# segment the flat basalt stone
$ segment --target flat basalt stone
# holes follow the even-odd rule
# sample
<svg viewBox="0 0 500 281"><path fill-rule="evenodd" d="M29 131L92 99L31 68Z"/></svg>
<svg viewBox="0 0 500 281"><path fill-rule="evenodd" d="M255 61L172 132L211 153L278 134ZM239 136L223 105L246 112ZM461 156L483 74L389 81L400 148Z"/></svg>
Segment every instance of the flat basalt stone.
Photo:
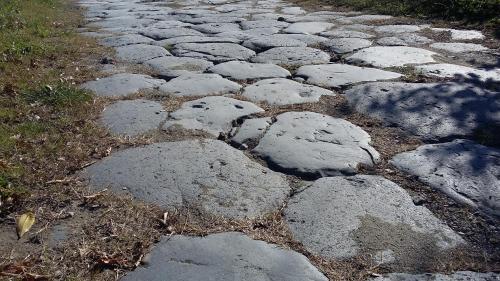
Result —
<svg viewBox="0 0 500 281"><path fill-rule="evenodd" d="M419 32L422 28L421 26L411 25L381 25L383 26L378 26L374 28L374 32L375 31L379 33L387 33L392 34L403 33Z"/></svg>
<svg viewBox="0 0 500 281"><path fill-rule="evenodd" d="M347 62L374 66L379 67L389 67L402 66L412 64L421 64L435 62L433 57L437 53L423 49L411 47L385 46L376 46L360 50L347 58Z"/></svg>
<svg viewBox="0 0 500 281"><path fill-rule="evenodd" d="M224 37L219 37L197 36L180 36L153 42L152 44L165 47L166 46L171 46L182 43L234 43L239 44L242 40L236 38Z"/></svg>
<svg viewBox="0 0 500 281"><path fill-rule="evenodd" d="M200 74L185 74L177 77L162 85L160 88L161 93L177 96L196 96L217 95L221 95L235 93L239 91L241 87L239 84L226 79L217 74L204 73Z"/></svg>
<svg viewBox="0 0 500 281"><path fill-rule="evenodd" d="M113 134L132 137L146 133L149 131L159 129L160 123L166 119L168 114L159 103L141 99L137 99L135 100L129 100L119 101L108 106L104 110L101 116L101 121Z"/></svg>
<svg viewBox="0 0 500 281"><path fill-rule="evenodd" d="M132 45L129 45L116 48L116 56L119 61L133 63L142 63L149 60L160 57L167 56L171 55L166 49L162 47L143 44L136 44Z"/></svg>
<svg viewBox="0 0 500 281"><path fill-rule="evenodd" d="M280 28L278 29L284 28L290 25L289 23L283 21L271 20L259 20L255 21L245 21L240 23L242 29L244 30L260 28L269 28L271 27L276 28Z"/></svg>
<svg viewBox="0 0 500 281"><path fill-rule="evenodd" d="M176 77L178 76L196 73L203 73L207 69L213 65L213 63L202 59L184 57L166 56L146 61L144 64L149 66L153 69L155 73L163 77L170 78Z"/></svg>
<svg viewBox="0 0 500 281"><path fill-rule="evenodd" d="M334 24L326 22L297 22L299 23L294 23L290 25L286 28L283 31L287 33L306 34L316 34L322 32L331 28L335 25Z"/></svg>
<svg viewBox="0 0 500 281"><path fill-rule="evenodd" d="M467 140L456 140L452 142L419 146L416 150L402 153L395 156L389 163L401 170L417 177L432 188L442 192L459 202L500 217L500 180L497 175L500 170L500 150L483 146Z"/></svg>
<svg viewBox="0 0 500 281"><path fill-rule="evenodd" d="M276 47L304 47L308 45L305 42L295 39L286 34L275 34L271 35L252 38L244 42L242 45L253 50L258 51L264 51Z"/></svg>
<svg viewBox="0 0 500 281"><path fill-rule="evenodd" d="M489 49L479 44L469 43L434 43L429 46L432 48L449 52L454 53L475 52L484 51Z"/></svg>
<svg viewBox="0 0 500 281"><path fill-rule="evenodd" d="M203 36L204 34L198 31L189 28L181 27L175 27L177 28L162 29L156 28L152 28L141 31L140 34L151 38L155 40L160 40L165 39L182 36Z"/></svg>
<svg viewBox="0 0 500 281"><path fill-rule="evenodd" d="M255 55L254 51L246 48L237 44L227 43L183 43L181 44L177 44L172 52L179 56L188 57L201 58L216 62L224 62L234 60L247 60Z"/></svg>
<svg viewBox="0 0 500 281"><path fill-rule="evenodd" d="M472 135L475 130L482 127L486 129L492 124L500 124L500 94L466 83L413 83L391 82L376 82L355 86L344 93L350 105L354 107L356 111L384 121L388 125L395 125L424 139L431 140L447 139L452 137Z"/></svg>
<svg viewBox="0 0 500 281"><path fill-rule="evenodd" d="M361 82L395 79L401 77L402 75L398 73L386 71L374 68L360 67L342 64L324 64L320 65L302 66L296 72L296 76L304 77L308 83L323 87L331 87L336 88Z"/></svg>
<svg viewBox="0 0 500 281"><path fill-rule="evenodd" d="M444 250L452 249L465 243L459 235L433 215L428 209L422 206L416 206L407 192L396 184L380 176L358 175L350 177L339 176L322 178L317 180L291 197L284 211L285 219L295 239L302 243L311 253L330 259L346 259L360 255L375 255L382 252L389 253L394 257L388 261L405 270L423 270L432 268L437 257L446 258L443 254Z"/></svg>
<svg viewBox="0 0 500 281"><path fill-rule="evenodd" d="M257 141L264 134L266 130L272 123L272 119L269 117L263 117L265 118L246 119L240 127L235 129L232 133L231 142L240 145L250 142Z"/></svg>
<svg viewBox="0 0 500 281"><path fill-rule="evenodd" d="M345 174L353 174L357 172L357 167L360 163L371 167L379 158L378 152L370 145L371 139L369 135L359 127L345 120L311 112L287 112L277 116L277 120L268 130L257 146L253 151L270 163L272 167L289 173L313 177L320 177Z"/></svg>
<svg viewBox="0 0 500 281"><path fill-rule="evenodd" d="M372 42L369 40L358 38L336 38L323 43L322 43L325 47L329 48L332 52L339 54L343 54L351 52L360 49L368 47L372 45Z"/></svg>
<svg viewBox="0 0 500 281"><path fill-rule="evenodd" d="M287 182L283 176L270 170L251 160L240 151L223 142L216 140L205 139L186 141L158 143L119 151L86 168L81 175L94 189L110 188L113 192L130 194L138 199L155 204L163 208L194 208L211 215L221 216L240 219L256 217L280 209L290 190Z"/></svg>
<svg viewBox="0 0 500 281"><path fill-rule="evenodd" d="M349 30L335 29L337 30L333 30L322 32L319 34L322 36L333 38L354 38L369 39L374 37L374 35L373 35L358 31Z"/></svg>
<svg viewBox="0 0 500 281"><path fill-rule="evenodd" d="M267 64L253 63L238 61L230 61L213 66L208 70L210 71L235 80L239 80L262 79L267 78L288 77L292 74L287 70L281 67L274 64Z"/></svg>
<svg viewBox="0 0 500 281"><path fill-rule="evenodd" d="M430 64L428 65L415 66L416 70L424 75L429 76L447 78L457 78L463 80L469 80L473 81L477 80L485 82L488 81L500 81L500 70L496 69L490 70L477 69L470 67L458 65L450 64Z"/></svg>
<svg viewBox="0 0 500 281"><path fill-rule="evenodd" d="M165 280L166 275L170 281L205 281L209 275L209 280L227 281L238 280L249 280L327 281L326 277L312 265L306 257L294 251L283 249L279 246L252 239L242 233L228 232L199 237L194 237L177 235L165 237L154 247L151 253L146 259L150 262L144 267L139 267L122 278L125 281L132 281L141 280L156 281Z"/></svg>
<svg viewBox="0 0 500 281"><path fill-rule="evenodd" d="M326 63L330 61L330 55L320 50L312 48L306 47L277 47L258 54L256 57L252 58L252 62L265 63L271 63L283 65L298 66L309 64L319 64Z"/></svg>
<svg viewBox="0 0 500 281"><path fill-rule="evenodd" d="M137 93L141 90L150 90L157 89L166 82L160 79L155 79L149 76L145 75L136 74L122 73L92 81L87 82L81 85L80 87L94 92L97 96L112 97L116 97L125 96Z"/></svg>
<svg viewBox="0 0 500 281"><path fill-rule="evenodd" d="M264 110L252 103L238 100L226 97L216 96L211 97L207 97L196 100L183 103L181 108L170 114L170 119L162 126L166 130L175 129L176 126L180 126L185 129L190 130L199 130L207 132L215 136L228 133L231 130L233 121L243 117L257 113L263 112Z"/></svg>
<svg viewBox="0 0 500 281"><path fill-rule="evenodd" d="M149 44L154 41L150 38L141 35L135 34L126 34L128 35L114 36L100 39L99 41L102 45L110 47L116 47L135 44Z"/></svg>
<svg viewBox="0 0 500 281"><path fill-rule="evenodd" d="M332 91L311 85L302 84L292 80L280 78L268 79L259 81L246 87L243 93L243 96L253 101L261 102L265 102L271 105L281 105L296 104L312 102L318 102L321 96L326 95L330 96L335 95Z"/></svg>
<svg viewBox="0 0 500 281"><path fill-rule="evenodd" d="M196 25L192 27L194 29L204 33L208 33L212 34L224 32L238 31L241 29L240 28L239 24L233 23L206 23L204 24Z"/></svg>

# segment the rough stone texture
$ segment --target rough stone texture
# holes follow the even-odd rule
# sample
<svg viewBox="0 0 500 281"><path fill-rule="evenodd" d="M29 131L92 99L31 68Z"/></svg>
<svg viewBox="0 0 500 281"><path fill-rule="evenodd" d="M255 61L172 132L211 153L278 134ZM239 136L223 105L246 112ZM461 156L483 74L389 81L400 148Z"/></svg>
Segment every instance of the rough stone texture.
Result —
<svg viewBox="0 0 500 281"><path fill-rule="evenodd" d="M145 62L145 64L149 66L159 75L163 77L169 78L196 73L203 73L207 69L213 65L213 63L202 59L183 57L167 56L153 59Z"/></svg>
<svg viewBox="0 0 500 281"><path fill-rule="evenodd" d="M345 174L356 174L358 164L363 164L371 166L380 158L377 151L369 145L371 139L369 135L359 127L345 120L332 117L312 112L287 112L277 116L277 120L269 129L253 151L268 161L272 166L290 173L318 177Z"/></svg>
<svg viewBox="0 0 500 281"><path fill-rule="evenodd" d="M285 218L295 239L301 242L311 252L327 258L343 259L353 257L359 254L373 254L377 252L391 250L394 257L394 262L404 269L422 270L428 262L434 262L434 258L445 249L453 248L460 244L465 243L460 236L434 216L429 210L422 206L415 206L411 198L407 192L396 184L380 176L359 175L352 177L329 177L316 180L313 184L291 197L285 210Z"/></svg>
<svg viewBox="0 0 500 281"><path fill-rule="evenodd" d="M343 54L351 52L360 49L368 47L372 45L372 42L369 40L358 38L337 38L333 39L323 43L323 45L329 48L329 49L335 53L339 54Z"/></svg>
<svg viewBox="0 0 500 281"><path fill-rule="evenodd" d="M103 38L99 40L99 43L105 46L112 47L116 47L135 44L149 44L155 40L153 40L147 37L137 34L127 34L125 35L115 36Z"/></svg>
<svg viewBox="0 0 500 281"><path fill-rule="evenodd" d="M322 32L331 28L335 25L334 24L326 22L298 22L290 25L286 28L283 31L287 33L304 34L316 34Z"/></svg>
<svg viewBox="0 0 500 281"><path fill-rule="evenodd" d="M133 63L142 63L149 60L160 57L167 56L171 55L166 49L162 47L144 44L135 44L133 45L129 45L116 48L116 56L119 61Z"/></svg>
<svg viewBox="0 0 500 281"><path fill-rule="evenodd" d="M464 80L470 80L491 81L500 81L500 70L497 69L493 70L487 70L477 69L469 67L451 64L431 64L427 65L416 66L415 69L421 73L427 76L432 76L436 77L449 78L457 77Z"/></svg>
<svg viewBox="0 0 500 281"><path fill-rule="evenodd" d="M199 31L204 33L208 33L212 34L231 31L237 31L241 30L239 24L233 23L222 23L218 22L220 23L207 23L193 26L192 28Z"/></svg>
<svg viewBox="0 0 500 281"><path fill-rule="evenodd" d="M157 89L166 82L159 79L155 79L149 76L145 75L136 74L122 73L92 81L87 82L81 85L80 87L94 92L97 96L114 97L125 96L139 92L141 90L148 90Z"/></svg>
<svg viewBox="0 0 500 281"><path fill-rule="evenodd" d="M271 124L273 120L269 117L263 117L265 118L246 119L243 123L239 128L234 128L231 133L232 137L231 138L231 142L241 145L250 142L254 142L260 139Z"/></svg>
<svg viewBox="0 0 500 281"><path fill-rule="evenodd" d="M451 34L451 39L454 40L481 40L485 38L485 37L480 31L470 30L460 30L445 28L432 28L433 31L442 32L450 32Z"/></svg>
<svg viewBox="0 0 500 281"><path fill-rule="evenodd" d="M179 125L185 129L192 130L201 130L217 136L222 133L227 133L231 130L233 120L249 115L265 111L252 103L238 100L226 97L215 96L213 97L207 97L196 100L183 103L180 109L170 114L171 119L164 123L163 129L169 129L173 126Z"/></svg>
<svg viewBox="0 0 500 281"><path fill-rule="evenodd" d="M261 102L265 102L271 105L281 105L296 104L312 102L318 102L321 96L326 95L334 95L333 92L319 87L303 84L287 79L275 78L277 79L268 79L259 81L251 85L246 87L243 93L243 96L253 101Z"/></svg>
<svg viewBox="0 0 500 281"><path fill-rule="evenodd" d="M398 126L422 138L429 140L437 140L454 136L472 135L473 131L483 125L500 123L500 99L499 94L468 84L446 83L412 83L390 82L374 82L356 86L346 92L346 97L350 103L357 111L382 120L386 123Z"/></svg>
<svg viewBox="0 0 500 281"><path fill-rule="evenodd" d="M389 46L396 46L419 45L428 44L434 41L426 37L411 33L403 33L401 34L397 34L396 36L386 37L381 38L377 40L378 45Z"/></svg>
<svg viewBox="0 0 500 281"><path fill-rule="evenodd" d="M289 192L289 186L283 177L249 159L240 151L219 140L198 140L160 143L119 151L85 169L81 176L89 180L90 185L96 188L108 187L115 192L132 194L136 198L167 208L190 207L199 209L210 214L234 218L255 217L278 209L281 205Z"/></svg>
<svg viewBox="0 0 500 281"><path fill-rule="evenodd" d="M374 28L374 31L381 33L395 34L400 33L410 33L419 31L423 28L421 26L411 25L381 25L383 26L378 26Z"/></svg>
<svg viewBox="0 0 500 281"><path fill-rule="evenodd" d="M284 65L297 66L309 64L319 64L326 63L330 61L330 55L320 50L312 48L306 47L277 47L258 54L256 57L252 58L252 62L265 63L271 63Z"/></svg>
<svg viewBox="0 0 500 281"><path fill-rule="evenodd" d="M376 46L360 50L347 58L347 61L351 63L357 63L371 65L378 67L387 67L402 66L410 64L421 64L434 62L433 56L437 53L428 50L411 47L383 46Z"/></svg>
<svg viewBox="0 0 500 281"><path fill-rule="evenodd" d="M373 68L360 67L342 64L326 64L322 65L301 66L296 72L296 76L303 77L305 78L307 83L313 84L322 87L332 87L336 88L360 82L394 79L401 77L402 75L398 73L380 70Z"/></svg>
<svg viewBox="0 0 500 281"><path fill-rule="evenodd" d="M169 281L204 281L208 280L227 281L243 280L248 281L274 280L301 281L327 281L328 279L313 266L306 257L294 251L282 249L277 246L261 241L253 240L244 234L233 232L208 235L204 237L192 237L179 235L164 237L155 247L149 257L150 261L146 267L141 267L126 275L122 280L127 281L143 280L154 281L163 281L167 275Z"/></svg>
<svg viewBox="0 0 500 281"><path fill-rule="evenodd" d="M151 38L155 40L159 40L183 36L203 36L203 33L200 32L189 28L181 27L177 27L175 28L162 29L158 28L151 28L141 31L140 34Z"/></svg>
<svg viewBox="0 0 500 281"><path fill-rule="evenodd" d="M374 35L369 34L362 32L350 30L334 29L336 30L332 30L320 33L320 35L332 38L354 38L369 39L374 37Z"/></svg>
<svg viewBox="0 0 500 281"><path fill-rule="evenodd" d="M167 118L167 112L163 109L162 105L156 102L140 99L134 100L125 100L116 102L105 108L101 116L101 121L113 134L131 137L133 137L159 128L161 122Z"/></svg>
<svg viewBox="0 0 500 281"><path fill-rule="evenodd" d="M453 53L475 52L488 50L489 49L479 44L469 43L434 43L430 45L430 47L435 49L442 50Z"/></svg>
<svg viewBox="0 0 500 281"><path fill-rule="evenodd" d="M255 55L254 51L237 44L227 43L184 43L175 45L175 49L171 52L179 56L188 57L201 58L209 60L216 62L224 62L234 60L247 60L251 57Z"/></svg>
<svg viewBox="0 0 500 281"><path fill-rule="evenodd" d="M252 38L244 42L242 45L253 50L258 51L264 51L276 47L304 47L308 44L302 41L293 38L287 34L274 34L272 35Z"/></svg>
<svg viewBox="0 0 500 281"><path fill-rule="evenodd" d="M242 40L247 40L253 38L257 38L259 37L272 35L277 33L281 30L278 28L271 27L267 28L260 28L245 30L240 31L224 32L216 34L215 35L215 36L220 37L231 37L236 38Z"/></svg>
<svg viewBox="0 0 500 281"><path fill-rule="evenodd" d="M348 17L339 19L338 21L342 23L348 24L353 23L361 23L373 21L377 21L391 19L392 17L393 16L383 15L357 15L359 16Z"/></svg>
<svg viewBox="0 0 500 281"><path fill-rule="evenodd" d="M262 28L269 28L271 27L276 28L280 28L278 29L284 28L290 25L289 23L281 21L273 20L259 20L255 21L245 21L240 24L242 29L244 30Z"/></svg>
<svg viewBox="0 0 500 281"><path fill-rule="evenodd" d="M390 162L399 169L416 176L422 181L432 187L446 194L460 203L469 205L482 210L488 213L500 216L500 180L498 177L500 170L500 150L483 146L467 140L454 140L456 141L446 143L425 145L419 147L415 150L396 155Z"/></svg>
<svg viewBox="0 0 500 281"><path fill-rule="evenodd" d="M171 46L182 43L234 43L238 44L242 41L240 39L228 37L218 37L210 36L212 37L204 36L182 36L178 37L175 37L162 40L153 42L152 44L154 45L166 47L164 46Z"/></svg>
<svg viewBox="0 0 500 281"><path fill-rule="evenodd" d="M221 95L235 93L239 91L241 87L239 84L226 79L217 74L204 73L202 74L188 74L176 77L160 87L160 92L176 96L194 96L217 95Z"/></svg>
<svg viewBox="0 0 500 281"><path fill-rule="evenodd" d="M386 276L369 279L372 281L495 281L500 280L500 275L495 273L481 273L466 271L462 271L447 275L438 273L413 274L401 273L391 273L386 275Z"/></svg>
<svg viewBox="0 0 500 281"><path fill-rule="evenodd" d="M232 79L237 80L262 79L267 78L288 77L292 74L287 70L274 64L267 64L253 63L238 61L232 61L228 62L222 63L210 68L209 71L213 72Z"/></svg>

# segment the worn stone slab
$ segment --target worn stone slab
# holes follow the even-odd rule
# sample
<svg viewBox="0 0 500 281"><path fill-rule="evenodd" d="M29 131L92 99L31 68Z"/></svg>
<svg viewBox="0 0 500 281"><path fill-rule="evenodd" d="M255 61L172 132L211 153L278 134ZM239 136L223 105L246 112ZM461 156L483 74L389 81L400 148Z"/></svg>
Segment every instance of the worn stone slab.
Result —
<svg viewBox="0 0 500 281"><path fill-rule="evenodd" d="M187 57L201 58L216 62L224 62L234 60L247 60L255 55L254 51L237 44L227 43L184 43L175 45L175 48L172 52L177 55Z"/></svg>
<svg viewBox="0 0 500 281"><path fill-rule="evenodd" d="M500 70L487 70L477 69L470 67L458 65L450 64L431 64L427 65L416 66L415 70L426 76L430 76L446 78L451 78L455 77L459 78L463 80L477 80L485 82L486 81L500 81Z"/></svg>
<svg viewBox="0 0 500 281"><path fill-rule="evenodd" d="M286 14L293 15L297 15L304 14L307 12L300 7L294 6L296 7L284 7L281 9L281 13Z"/></svg>
<svg viewBox="0 0 500 281"><path fill-rule="evenodd" d="M137 34L125 34L127 35L114 36L103 38L98 41L102 45L110 47L118 47L127 45L138 44L149 44L154 41L150 38Z"/></svg>
<svg viewBox="0 0 500 281"><path fill-rule="evenodd" d="M146 29L141 31L140 34L146 36L155 40L159 40L183 36L201 36L205 35L203 33L193 29L184 27L178 27L174 28L163 29L157 28L152 28Z"/></svg>
<svg viewBox="0 0 500 281"><path fill-rule="evenodd" d="M378 26L374 28L374 31L380 33L392 34L403 33L410 33L417 32L423 29L421 28L423 27L416 25L381 25L383 26Z"/></svg>
<svg viewBox="0 0 500 281"><path fill-rule="evenodd" d="M306 34L286 34L288 37L296 40L301 41L307 44L307 46L315 45L324 42L326 42L328 39L324 37L316 35Z"/></svg>
<svg viewBox="0 0 500 281"><path fill-rule="evenodd" d="M312 265L306 257L294 251L282 249L281 247L261 241L251 239L242 233L228 232L200 237L194 237L177 235L165 237L156 245L148 258L149 262L147 266L141 267L127 274L122 280L127 281L143 280L154 281L165 280L165 276L169 276L169 281L183 281L187 280L194 281L216 280L221 281L246 280L250 281L267 280L310 281L327 281L328 279Z"/></svg>
<svg viewBox="0 0 500 281"><path fill-rule="evenodd" d="M323 36L331 38L354 38L369 39L374 37L374 35L358 31L350 30L338 29L334 29L336 30L324 31L326 32L321 32L320 35Z"/></svg>
<svg viewBox="0 0 500 281"><path fill-rule="evenodd" d="M315 34L320 33L333 27L334 27L334 24L326 22L298 22L290 25L286 28L283 31L287 33L304 34Z"/></svg>
<svg viewBox="0 0 500 281"><path fill-rule="evenodd" d="M240 23L242 29L244 30L260 28L269 28L271 27L281 29L286 27L290 25L289 23L283 21L271 20L257 20L253 21L245 21Z"/></svg>
<svg viewBox="0 0 500 281"><path fill-rule="evenodd" d="M435 140L457 136L464 136L471 135L477 128L490 124L500 123L500 101L498 93L492 92L470 84L446 83L413 83L391 82L375 82L357 86L345 92L350 105L354 107L357 111L383 121L389 125L395 125L424 139Z"/></svg>
<svg viewBox="0 0 500 281"><path fill-rule="evenodd" d="M236 16L225 16L220 15L218 16L208 16L185 19L184 22L192 23L192 24L213 23L237 23L245 20L245 18Z"/></svg>
<svg viewBox="0 0 500 281"><path fill-rule="evenodd" d="M231 130L233 121L246 116L265 111L252 103L238 100L226 97L216 96L202 98L197 100L183 103L180 109L170 114L170 118L163 126L164 129L170 129L174 126L178 125L188 130L199 130L204 131L216 136L227 133Z"/></svg>
<svg viewBox="0 0 500 281"><path fill-rule="evenodd" d="M85 169L81 176L89 181L90 185L96 189L106 187L117 193L128 193L141 200L152 203L164 208L177 208L186 207L198 209L209 214L234 218L256 217L280 208L290 189L283 176L268 169L251 160L240 151L221 141L206 139L197 140L159 143L118 151Z"/></svg>
<svg viewBox="0 0 500 281"><path fill-rule="evenodd" d="M452 41L453 40L481 40L485 38L485 36L481 33L483 32L472 30L461 30L446 28L431 28L432 31L441 32L450 32Z"/></svg>
<svg viewBox="0 0 500 281"><path fill-rule="evenodd" d="M271 166L288 173L316 177L321 177L345 174L353 174L357 172L357 167L360 163L371 167L379 158L378 152L370 145L371 139L369 135L359 127L345 120L311 112L287 112L277 116L277 120L268 130L257 146L253 151L270 163Z"/></svg>
<svg viewBox="0 0 500 281"><path fill-rule="evenodd" d="M213 65L213 63L202 59L184 57L166 56L146 61L144 64L151 67L155 73L163 77L170 78L176 77L178 76L196 73L203 73L207 69Z"/></svg>
<svg viewBox="0 0 500 281"><path fill-rule="evenodd" d="M136 44L132 45L129 45L116 48L116 56L119 61L133 63L142 63L149 60L160 57L167 56L171 55L166 49L162 47L144 44Z"/></svg>
<svg viewBox="0 0 500 281"><path fill-rule="evenodd" d="M225 32L219 33L214 35L214 36L221 37L231 37L236 38L242 40L246 40L254 38L258 38L262 36L266 36L276 34L281 30L279 28L271 27L268 28L258 28L239 31Z"/></svg>
<svg viewBox="0 0 500 281"><path fill-rule="evenodd" d="M330 40L323 43L322 44L333 52L338 54L342 54L349 53L353 51L368 47L372 45L372 43L370 40L358 38L337 38Z"/></svg>
<svg viewBox="0 0 500 281"><path fill-rule="evenodd" d="M295 39L286 34L275 34L271 35L251 38L243 42L243 46L258 52L264 51L276 47L306 47L308 44L300 40Z"/></svg>
<svg viewBox="0 0 500 281"><path fill-rule="evenodd" d="M224 37L219 37L197 36L181 36L179 37L175 37L167 39L156 41L152 43L152 44L165 47L166 46L171 46L182 43L234 43L239 44L242 40L236 38Z"/></svg>
<svg viewBox="0 0 500 281"><path fill-rule="evenodd" d="M216 23L208 23L192 26L192 28L201 32L206 33L212 34L224 32L239 31L240 29L240 25L235 23L224 23L218 22Z"/></svg>
<svg viewBox="0 0 500 281"><path fill-rule="evenodd" d="M150 90L157 89L166 82L160 79L155 79L149 76L145 75L125 73L122 73L99 79L94 81L90 81L83 84L80 87L94 92L97 96L108 97L121 97L137 93L141 90Z"/></svg>
<svg viewBox="0 0 500 281"><path fill-rule="evenodd" d="M361 82L365 82L381 80L397 79L402 76L401 74L372 68L354 66L343 64L324 64L320 65L301 66L296 72L296 76L303 77L305 78L307 83L313 84L322 87L329 87L336 88Z"/></svg>
<svg viewBox="0 0 500 281"><path fill-rule="evenodd" d="M246 119L240 127L235 129L232 133L231 142L240 145L251 142L255 142L263 136L267 129L272 123L272 119L269 117L263 117L265 118Z"/></svg>
<svg viewBox="0 0 500 281"><path fill-rule="evenodd" d="M327 258L346 259L362 254L375 254L379 252L390 252L394 258L393 262L400 268L411 270L423 270L435 263L435 259L445 251L465 243L460 236L437 218L426 208L422 206L416 206L407 192L396 184L380 176L359 175L351 177L331 177L321 178L291 197L285 210L285 218L294 237L313 253Z"/></svg>
<svg viewBox="0 0 500 281"><path fill-rule="evenodd" d="M210 71L235 80L243 80L260 79L271 78L288 77L292 74L287 70L277 65L273 64L256 63L252 63L240 61L230 61L213 66L208 70Z"/></svg>
<svg viewBox="0 0 500 281"><path fill-rule="evenodd" d="M353 63L376 66L377 67L389 67L402 66L412 64L421 64L435 62L433 57L437 53L423 49L411 47L387 46L376 46L363 49L346 58L348 62Z"/></svg>
<svg viewBox="0 0 500 281"><path fill-rule="evenodd" d="M500 275L495 273L482 273L467 271L460 271L448 275L439 273L412 274L404 273L391 273L384 276L371 279L369 280L376 281L494 281L500 279Z"/></svg>
<svg viewBox="0 0 500 281"><path fill-rule="evenodd" d="M454 53L474 52L478 52L487 50L489 49L479 44L469 43L434 43L429 46L432 48L449 52Z"/></svg>
<svg viewBox="0 0 500 281"><path fill-rule="evenodd" d="M159 129L160 123L166 119L168 114L159 103L142 99L137 99L135 100L128 100L118 101L106 107L101 115L100 122L112 133L116 135L132 137L149 132L149 131Z"/></svg>
<svg viewBox="0 0 500 281"><path fill-rule="evenodd" d="M268 79L259 81L251 85L246 87L243 93L243 96L253 101L260 102L265 102L271 105L281 105L296 104L312 102L318 102L321 96L326 95L335 95L332 91L311 85L302 84L292 80L280 78Z"/></svg>
<svg viewBox="0 0 500 281"><path fill-rule="evenodd" d="M259 54L251 59L252 62L265 63L271 63L283 65L297 66L309 64L319 64L326 63L330 61L330 55L320 50L312 48L306 47L277 47L268 50Z"/></svg>
<svg viewBox="0 0 500 281"><path fill-rule="evenodd" d="M396 155L390 162L395 167L410 174L417 176L419 180L433 188L442 192L459 202L479 209L493 215L500 216L500 180L497 175L500 170L500 150L480 145L468 140L456 140L446 143L423 145L414 150Z"/></svg>
<svg viewBox="0 0 500 281"><path fill-rule="evenodd" d="M218 74L206 73L200 74L187 74L179 76L167 82L160 87L161 92L168 95L181 96L196 96L219 95L230 94L238 92L242 86L239 84L224 78Z"/></svg>
<svg viewBox="0 0 500 281"><path fill-rule="evenodd" d="M411 33L399 33L401 34L396 34L396 36L384 37L377 40L378 45L389 46L400 46L417 45L421 45L428 44L433 42L432 40L426 37L419 35Z"/></svg>

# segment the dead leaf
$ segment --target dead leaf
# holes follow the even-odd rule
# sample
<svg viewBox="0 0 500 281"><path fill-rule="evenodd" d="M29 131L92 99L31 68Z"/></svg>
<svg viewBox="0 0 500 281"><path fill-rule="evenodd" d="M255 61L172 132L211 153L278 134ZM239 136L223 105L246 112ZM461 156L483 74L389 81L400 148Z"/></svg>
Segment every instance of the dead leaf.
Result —
<svg viewBox="0 0 500 281"><path fill-rule="evenodd" d="M27 212L23 214L17 219L17 226L16 228L19 240L26 232L28 232L33 225L35 221L35 215L31 212Z"/></svg>

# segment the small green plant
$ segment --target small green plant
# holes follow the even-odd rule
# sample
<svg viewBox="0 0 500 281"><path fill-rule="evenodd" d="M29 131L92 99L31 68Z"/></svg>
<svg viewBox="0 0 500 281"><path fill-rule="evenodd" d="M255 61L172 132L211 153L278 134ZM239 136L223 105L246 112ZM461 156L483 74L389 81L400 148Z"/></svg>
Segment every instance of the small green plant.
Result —
<svg viewBox="0 0 500 281"><path fill-rule="evenodd" d="M54 87L48 86L48 85L35 90L30 90L24 93L24 97L28 103L41 103L45 105L49 105L58 108L66 107L66 108L91 101L93 96L88 92L84 90L73 87L66 84L59 84Z"/></svg>

